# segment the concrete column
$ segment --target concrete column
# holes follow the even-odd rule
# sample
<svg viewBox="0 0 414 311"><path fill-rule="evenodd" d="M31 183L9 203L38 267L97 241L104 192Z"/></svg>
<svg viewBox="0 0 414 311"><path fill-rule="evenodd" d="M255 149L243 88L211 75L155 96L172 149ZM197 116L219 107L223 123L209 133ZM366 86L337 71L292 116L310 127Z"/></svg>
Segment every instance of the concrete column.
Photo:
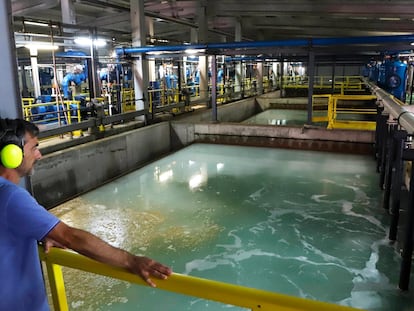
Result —
<svg viewBox="0 0 414 311"><path fill-rule="evenodd" d="M234 84L235 82L234 90L235 92L239 92L241 91L242 75L242 62L240 61L239 63L238 61L235 67L235 79ZM241 41L241 24L239 20L236 20L235 23L235 41L237 42Z"/></svg>
<svg viewBox="0 0 414 311"><path fill-rule="evenodd" d="M61 9L62 23L65 24L72 25L76 25L76 13L74 5L74 0L62 0L60 1L61 5ZM66 28L62 29L66 32L70 33L74 33L74 29L68 28ZM71 44L71 40L64 40L64 43ZM65 46L65 51L68 50L67 46L66 48ZM69 70L69 68L66 69Z"/></svg>
<svg viewBox="0 0 414 311"><path fill-rule="evenodd" d="M331 82L332 80L331 85L331 90L332 94L335 94L335 82L336 66L336 57L333 57L332 64L332 73Z"/></svg>
<svg viewBox="0 0 414 311"><path fill-rule="evenodd" d="M263 61L257 63L257 94L263 94L263 68L264 66Z"/></svg>
<svg viewBox="0 0 414 311"><path fill-rule="evenodd" d="M314 82L315 62L315 57L314 52L310 49L308 59L309 57L308 66L308 79L309 83L308 90L308 102L307 109L308 113L307 120L307 124L312 124L312 112L313 114L312 107L312 101Z"/></svg>
<svg viewBox="0 0 414 311"><path fill-rule="evenodd" d="M186 86L187 84L187 56L183 56L183 69L182 67L184 81L183 82Z"/></svg>
<svg viewBox="0 0 414 311"><path fill-rule="evenodd" d="M207 9L207 1L199 1L198 12L197 20L198 22L198 43L207 43L208 39L208 30Z"/></svg>
<svg viewBox="0 0 414 311"><path fill-rule="evenodd" d="M284 60L282 55L281 59L280 70L280 97L284 97L285 93L284 95L284 67L285 65Z"/></svg>
<svg viewBox="0 0 414 311"><path fill-rule="evenodd" d="M16 55L14 34L12 13L11 6L11 1L0 1L0 30L0 45L2 48L2 57L0 57L0 69L4 76L0 85L0 94L2 94L2 103L0 106L0 116L3 118L23 118L23 112L18 82L17 59ZM20 182L20 186L25 187L30 193L32 189L29 177L23 177Z"/></svg>
<svg viewBox="0 0 414 311"><path fill-rule="evenodd" d="M217 76L216 59L216 55L212 55L211 58L211 86L212 84L211 91L211 95L212 115L212 121L215 122L218 120L217 113L217 104L216 99L217 99L216 95L217 87Z"/></svg>
<svg viewBox="0 0 414 311"><path fill-rule="evenodd" d="M200 1L199 3L197 21L198 19L198 43L207 43L208 39L208 35L207 12L207 1ZM208 61L207 56L203 55L204 56L199 56L199 62L198 67L200 71L199 89L199 93L201 98L208 98L209 93L208 88Z"/></svg>
<svg viewBox="0 0 414 311"><path fill-rule="evenodd" d="M100 97L101 95L100 83L97 82L100 81L100 80L97 73L98 63L97 61L98 57L98 53L97 48L94 43L94 42L97 38L97 32L95 28L91 33L90 36L92 40L90 47L90 53L91 59L90 64L91 68L89 69L88 70L88 74L89 86L90 90L89 91L91 98Z"/></svg>
<svg viewBox="0 0 414 311"><path fill-rule="evenodd" d="M280 65L276 62L272 62L272 75L273 83L272 90L276 88L277 88L278 85L280 85L278 78L280 75L279 71Z"/></svg>
<svg viewBox="0 0 414 311"><path fill-rule="evenodd" d="M148 86L148 67L143 59L141 54L140 57L134 60L132 68L133 72L135 99L136 110L148 109L148 101L146 101L148 98L147 92ZM132 46L138 47L146 45L146 30L145 26L144 5L144 0L131 0L130 3L131 20L132 40ZM139 118L144 119L143 116Z"/></svg>
<svg viewBox="0 0 414 311"><path fill-rule="evenodd" d="M155 59L150 59L152 60L148 60L148 64L149 80L150 82L155 81L156 81L156 76ZM151 39L154 35L154 23L153 18L149 17L146 17L146 22L149 36L150 36Z"/></svg>
<svg viewBox="0 0 414 311"><path fill-rule="evenodd" d="M194 28L191 28L190 33L191 39L190 37L190 42L193 43L198 43L198 29Z"/></svg>
<svg viewBox="0 0 414 311"><path fill-rule="evenodd" d="M76 13L74 5L74 0L60 0L61 9L62 23L70 25L76 25ZM66 45L70 45L73 43L72 40L64 39L65 46L63 47L64 51L72 50ZM58 89L58 81L62 81L62 79L59 80L57 76L57 71L54 67L54 79L53 77L54 83ZM73 28L63 28L63 31L69 33L73 33L75 32ZM72 67L67 65L66 68L66 73L72 72ZM53 92L60 94L57 90L53 89ZM59 101L64 98L59 97ZM92 93L94 93L94 89L92 89Z"/></svg>
<svg viewBox="0 0 414 311"><path fill-rule="evenodd" d="M0 116L3 118L7 117L12 118L23 117L21 98L19 91L17 67L14 35L12 14L11 11L11 1L1 1L0 6L0 23L2 31L0 31L0 45L2 48L2 57L0 57L0 68L4 76L0 85L0 92L2 95L2 103L0 106Z"/></svg>
<svg viewBox="0 0 414 311"><path fill-rule="evenodd" d="M39 76L38 63L37 59L38 53L37 48L30 48L30 55L32 72L33 80L34 91L34 95L36 99L41 95L40 81Z"/></svg>
<svg viewBox="0 0 414 311"><path fill-rule="evenodd" d="M76 25L76 14L73 0L61 0L61 7L62 23L66 24L75 25Z"/></svg>
<svg viewBox="0 0 414 311"><path fill-rule="evenodd" d="M199 62L198 67L200 71L199 88L199 94L201 98L208 98L208 59L206 55L202 55L204 56L199 56Z"/></svg>

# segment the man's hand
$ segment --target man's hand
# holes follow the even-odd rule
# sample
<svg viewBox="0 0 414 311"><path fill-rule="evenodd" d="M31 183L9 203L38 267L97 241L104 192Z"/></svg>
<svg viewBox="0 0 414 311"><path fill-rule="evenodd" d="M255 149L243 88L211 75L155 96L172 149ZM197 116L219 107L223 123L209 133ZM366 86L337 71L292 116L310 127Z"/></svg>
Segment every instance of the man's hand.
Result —
<svg viewBox="0 0 414 311"><path fill-rule="evenodd" d="M98 237L86 231L71 227L60 221L49 233L44 241L46 252L52 246L64 246L92 259L96 260L103 263L123 268L141 277L146 283L152 287L156 287L156 284L149 277L155 277L161 279L165 279L173 273L170 268L147 257L134 255L122 249L112 246Z"/></svg>
<svg viewBox="0 0 414 311"><path fill-rule="evenodd" d="M150 275L160 279L168 279L166 278L172 274L172 270L168 267L147 257L140 256L136 256L132 255L132 257L130 261L128 270L138 275L148 284L152 287L156 287L156 284L151 280Z"/></svg>
<svg viewBox="0 0 414 311"><path fill-rule="evenodd" d="M50 238L46 237L43 241L43 245L44 247L45 253L48 253L51 247L56 247L66 249L66 247L60 243Z"/></svg>

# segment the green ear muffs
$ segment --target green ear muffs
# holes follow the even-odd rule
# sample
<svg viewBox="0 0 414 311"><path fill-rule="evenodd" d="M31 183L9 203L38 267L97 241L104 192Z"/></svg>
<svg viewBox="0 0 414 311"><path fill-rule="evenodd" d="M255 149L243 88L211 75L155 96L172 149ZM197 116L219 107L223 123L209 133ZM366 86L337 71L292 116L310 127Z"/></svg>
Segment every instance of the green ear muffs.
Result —
<svg viewBox="0 0 414 311"><path fill-rule="evenodd" d="M1 163L2 163L4 167L13 169L16 168L21 165L21 164L23 160L23 152L20 146L19 146L15 144L8 144L2 148L0 154Z"/></svg>
<svg viewBox="0 0 414 311"><path fill-rule="evenodd" d="M24 156L23 151L23 144L24 146L23 138L24 132L18 127L18 123L14 120L4 119L0 118L0 129L3 133L0 138L0 159L1 163L4 167L14 169L21 165Z"/></svg>

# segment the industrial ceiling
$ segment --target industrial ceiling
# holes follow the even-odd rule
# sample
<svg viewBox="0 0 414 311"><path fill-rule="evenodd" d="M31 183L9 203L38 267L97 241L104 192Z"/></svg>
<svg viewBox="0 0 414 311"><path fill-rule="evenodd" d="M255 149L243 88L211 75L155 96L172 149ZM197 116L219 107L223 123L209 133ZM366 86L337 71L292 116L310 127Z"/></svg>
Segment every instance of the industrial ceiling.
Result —
<svg viewBox="0 0 414 311"><path fill-rule="evenodd" d="M208 25L207 38L203 40L199 33L198 40L202 42L234 42L236 29L240 24L241 40L247 42L326 38L396 36L412 36L414 27L414 8L413 1L369 0L322 0L318 1L306 0L197 0L145 0L144 5L145 15L153 20L153 33L147 35L147 45L180 45L194 41L194 32L200 32L198 12L204 11ZM111 40L113 46L126 46L131 44L131 24L130 1L125 0L73 0L77 28L96 29L97 34ZM24 25L23 20L40 20L56 24L62 23L61 0L12 0L12 10L16 33L32 32L41 32L40 27L34 29ZM360 55L375 55L385 51L411 51L412 47L407 39L402 42L381 42L338 45L320 48L320 52L335 55L347 54ZM263 50L267 53L289 53L293 54L308 50L309 47L288 47L273 49L257 49L252 53L259 53ZM65 28L60 28L62 33L55 33L56 37L65 38L75 32L66 33Z"/></svg>

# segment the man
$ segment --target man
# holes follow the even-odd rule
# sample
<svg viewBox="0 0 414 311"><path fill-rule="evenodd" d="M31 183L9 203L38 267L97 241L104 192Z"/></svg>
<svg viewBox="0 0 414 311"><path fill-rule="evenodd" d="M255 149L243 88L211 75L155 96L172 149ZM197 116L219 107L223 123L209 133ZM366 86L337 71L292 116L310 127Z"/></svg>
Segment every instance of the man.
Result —
<svg viewBox="0 0 414 311"><path fill-rule="evenodd" d="M24 189L17 185L22 177L30 175L37 160L41 159L41 154L38 148L38 128L33 123L18 119L0 119L0 286L0 311L9 311L13 310L26 311L45 311L49 309L38 256L37 241L44 241L47 250L52 245L69 248L98 261L126 269L140 276L152 287L156 286L150 277L165 279L172 273L171 269L146 257L136 256L128 252L112 246L88 232L68 226L46 210ZM22 150L23 154L19 155Z"/></svg>

